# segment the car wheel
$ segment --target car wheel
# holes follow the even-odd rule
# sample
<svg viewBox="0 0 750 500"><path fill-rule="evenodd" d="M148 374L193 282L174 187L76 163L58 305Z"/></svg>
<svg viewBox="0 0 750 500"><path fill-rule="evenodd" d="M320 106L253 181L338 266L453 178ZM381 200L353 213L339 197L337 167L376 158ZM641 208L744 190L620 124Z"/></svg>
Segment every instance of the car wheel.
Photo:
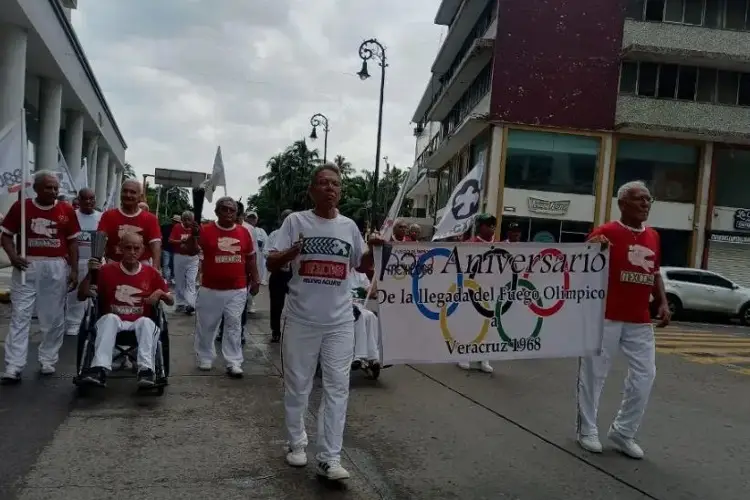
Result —
<svg viewBox="0 0 750 500"><path fill-rule="evenodd" d="M750 326L750 303L743 305L740 311L739 317L740 321L743 326Z"/></svg>
<svg viewBox="0 0 750 500"><path fill-rule="evenodd" d="M671 294L667 294L667 304L671 313L672 317L674 318L680 315L682 311L682 304L680 300L677 296Z"/></svg>

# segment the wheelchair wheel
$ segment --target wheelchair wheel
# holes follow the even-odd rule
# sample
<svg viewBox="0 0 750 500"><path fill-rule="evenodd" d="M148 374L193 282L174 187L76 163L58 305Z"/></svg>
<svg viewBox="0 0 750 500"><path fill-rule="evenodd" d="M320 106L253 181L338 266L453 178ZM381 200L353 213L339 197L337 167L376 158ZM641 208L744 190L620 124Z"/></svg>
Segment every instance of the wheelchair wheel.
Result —
<svg viewBox="0 0 750 500"><path fill-rule="evenodd" d="M164 372L164 379L168 378L170 374L170 342L168 333L165 328L165 331L161 334L160 339L162 357L162 361Z"/></svg>

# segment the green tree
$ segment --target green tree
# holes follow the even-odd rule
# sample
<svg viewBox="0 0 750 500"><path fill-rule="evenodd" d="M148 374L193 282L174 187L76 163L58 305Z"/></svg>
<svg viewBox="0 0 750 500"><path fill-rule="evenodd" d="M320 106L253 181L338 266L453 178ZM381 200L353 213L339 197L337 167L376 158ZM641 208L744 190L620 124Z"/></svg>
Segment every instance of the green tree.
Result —
<svg viewBox="0 0 750 500"><path fill-rule="evenodd" d="M123 180L136 178L137 176L134 169L130 163L126 162L123 167Z"/></svg>
<svg viewBox="0 0 750 500"><path fill-rule="evenodd" d="M280 214L284 209L301 210L312 208L307 191L312 170L322 162L317 149L310 150L304 141L296 141L284 150L270 158L266 164L266 173L259 177L260 186L259 191L247 198L247 206L255 210L258 214L261 226L268 231L275 228ZM363 230L371 218L372 206L372 172L366 170L359 175L351 163L342 155L336 155L333 162L342 172L343 182L339 208L341 213L353 219ZM378 184L377 220L379 224L383 220L396 196L407 172L387 163ZM405 216L410 210L410 201L406 199L400 213Z"/></svg>
<svg viewBox="0 0 750 500"><path fill-rule="evenodd" d="M186 210L192 211L191 195L188 191L182 188L173 186L158 186L154 187L150 186L147 188L146 199L151 211L159 216L159 221L163 223L172 218L175 214L180 215Z"/></svg>

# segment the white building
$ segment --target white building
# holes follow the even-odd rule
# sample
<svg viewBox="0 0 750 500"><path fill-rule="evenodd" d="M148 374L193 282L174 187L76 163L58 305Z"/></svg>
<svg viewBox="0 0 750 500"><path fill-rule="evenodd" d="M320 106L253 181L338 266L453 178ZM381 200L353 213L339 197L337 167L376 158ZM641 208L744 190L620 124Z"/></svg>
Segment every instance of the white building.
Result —
<svg viewBox="0 0 750 500"><path fill-rule="evenodd" d="M58 165L58 148L62 152L74 178L78 175L86 159L90 187L95 189L98 203L103 204L112 185L121 181L127 145L117 125L70 21L70 10L77 8L77 0L1 0L0 5L0 129L17 119L22 108L26 110L29 157L34 170L56 170ZM15 198L10 196L0 197L0 212L5 214Z"/></svg>

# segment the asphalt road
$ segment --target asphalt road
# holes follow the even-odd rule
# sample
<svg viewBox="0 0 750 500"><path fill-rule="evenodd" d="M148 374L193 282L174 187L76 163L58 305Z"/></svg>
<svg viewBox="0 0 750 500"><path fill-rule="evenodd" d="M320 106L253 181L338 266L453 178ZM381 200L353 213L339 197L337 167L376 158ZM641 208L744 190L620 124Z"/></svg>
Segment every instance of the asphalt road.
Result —
<svg viewBox="0 0 750 500"><path fill-rule="evenodd" d="M172 316L173 378L163 398L135 396L133 379L112 380L105 393L85 400L75 399L71 379L74 359L70 341L66 343L58 375L44 380L35 375L36 363L30 363L24 382L18 387L0 387L0 500L82 500L108 498L221 499L500 499L548 500L567 499L747 500L750 489L750 373L743 372L741 364L702 362L708 357L741 358L750 356L750 341L742 329L680 325L659 332L658 378L640 438L647 459L637 462L610 451L596 457L579 450L573 439L576 360L544 360L495 363L495 374L468 373L450 365L400 366L385 370L377 383L353 374L344 463L354 475L344 489L316 481L312 468L293 470L283 464L282 390L277 346L269 346L262 298L261 312L251 325L255 334L247 348L246 377L240 381L229 380L218 370L205 376L194 369L192 351L192 318ZM614 368L602 399L600 430L603 435L619 403L624 370L621 363ZM7 325L7 306L0 306L0 321ZM315 431L313 412L309 413L309 431Z"/></svg>

